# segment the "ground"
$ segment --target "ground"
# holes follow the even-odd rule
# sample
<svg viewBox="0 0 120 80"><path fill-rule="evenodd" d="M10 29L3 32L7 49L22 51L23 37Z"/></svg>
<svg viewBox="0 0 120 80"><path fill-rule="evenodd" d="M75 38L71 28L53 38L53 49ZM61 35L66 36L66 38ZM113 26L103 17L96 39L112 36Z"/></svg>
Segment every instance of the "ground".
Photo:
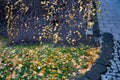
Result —
<svg viewBox="0 0 120 80"><path fill-rule="evenodd" d="M79 77L83 75L88 69L89 71L90 66L95 62L96 58L98 58L99 48L98 49L94 48L90 48L88 45L87 47L82 45L83 46L75 47L68 47L64 46L60 47L55 47L51 44L41 45L34 45L30 46L26 45L10 46L7 46L7 40L3 38L0 38L0 54L1 52L0 59L0 79L21 79L38 79L36 78L47 79L57 80L66 79L71 79L79 76Z"/></svg>

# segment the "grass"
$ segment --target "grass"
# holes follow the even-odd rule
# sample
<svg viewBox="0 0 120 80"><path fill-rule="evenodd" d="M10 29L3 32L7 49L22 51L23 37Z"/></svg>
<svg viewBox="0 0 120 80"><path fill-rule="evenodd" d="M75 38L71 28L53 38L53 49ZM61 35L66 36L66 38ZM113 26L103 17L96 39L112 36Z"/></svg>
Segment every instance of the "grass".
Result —
<svg viewBox="0 0 120 80"><path fill-rule="evenodd" d="M97 57L98 59L99 47L98 49L94 48L90 48L89 46L83 46L83 45L76 47L68 47L64 46L60 47L55 47L51 44L46 45L35 45L31 46L25 45L11 46L7 46L7 42L6 38L0 38L0 80L67 80L72 79L76 77L81 76L88 70L91 64L93 64L96 59Z"/></svg>

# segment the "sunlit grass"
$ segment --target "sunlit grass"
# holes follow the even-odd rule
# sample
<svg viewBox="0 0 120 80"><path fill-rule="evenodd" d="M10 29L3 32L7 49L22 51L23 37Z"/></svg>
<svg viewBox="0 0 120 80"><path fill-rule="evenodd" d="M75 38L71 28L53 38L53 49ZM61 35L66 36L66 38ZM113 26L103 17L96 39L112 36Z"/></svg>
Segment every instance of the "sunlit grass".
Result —
<svg viewBox="0 0 120 80"><path fill-rule="evenodd" d="M7 44L7 40L2 38L0 40L0 80L12 80L10 79L17 80L22 80L20 79L29 80L39 80L37 79L46 80L58 80L71 79L77 77L77 76L81 76L89 69L90 65L94 63L95 59L98 57L99 49L93 48L88 47L90 46L83 46L83 45L76 47L68 47L64 46L60 47L55 47L51 44L39 45L34 45L30 46L26 45L8 46L5 44Z"/></svg>

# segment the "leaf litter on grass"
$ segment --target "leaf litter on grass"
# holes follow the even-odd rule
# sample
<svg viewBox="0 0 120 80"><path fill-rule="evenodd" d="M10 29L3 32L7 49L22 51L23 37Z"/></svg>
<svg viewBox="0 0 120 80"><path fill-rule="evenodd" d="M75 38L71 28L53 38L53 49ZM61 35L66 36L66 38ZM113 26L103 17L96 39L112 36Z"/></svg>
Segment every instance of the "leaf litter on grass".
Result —
<svg viewBox="0 0 120 80"><path fill-rule="evenodd" d="M0 79L4 79L8 80L15 79L15 80L20 79L34 79L51 80L68 80L84 74L90 67L95 61L98 58L99 48L92 48L84 46L76 47L54 47L50 45L43 45L29 46L25 45L11 46L6 46L5 48L4 43L0 48ZM3 43L1 41L0 39L0 43Z"/></svg>

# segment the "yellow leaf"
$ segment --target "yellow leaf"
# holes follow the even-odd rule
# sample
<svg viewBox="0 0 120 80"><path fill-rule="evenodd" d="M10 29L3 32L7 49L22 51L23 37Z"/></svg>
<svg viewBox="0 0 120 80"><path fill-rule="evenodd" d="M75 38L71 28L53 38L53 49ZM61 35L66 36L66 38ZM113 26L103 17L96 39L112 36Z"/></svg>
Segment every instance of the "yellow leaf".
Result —
<svg viewBox="0 0 120 80"><path fill-rule="evenodd" d="M69 14L70 19L74 19L74 15L73 14Z"/></svg>
<svg viewBox="0 0 120 80"><path fill-rule="evenodd" d="M88 22L88 26L87 24L88 28L89 28L93 26L94 24L94 22Z"/></svg>
<svg viewBox="0 0 120 80"><path fill-rule="evenodd" d="M80 12L84 9L82 8L84 7L80 6Z"/></svg>

